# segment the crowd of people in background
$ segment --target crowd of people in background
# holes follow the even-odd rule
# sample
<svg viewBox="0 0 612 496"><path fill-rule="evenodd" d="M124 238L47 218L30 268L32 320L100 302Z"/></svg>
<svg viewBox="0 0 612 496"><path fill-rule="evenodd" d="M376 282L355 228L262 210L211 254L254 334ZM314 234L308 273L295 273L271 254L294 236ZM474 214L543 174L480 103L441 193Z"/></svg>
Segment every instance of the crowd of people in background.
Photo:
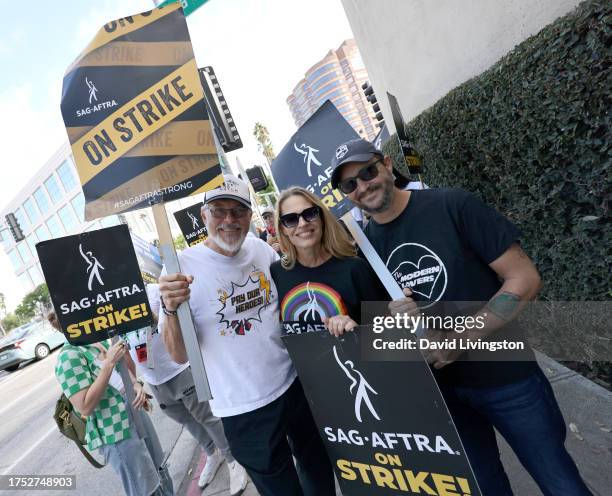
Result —
<svg viewBox="0 0 612 496"><path fill-rule="evenodd" d="M165 414L186 427L208 456L199 480L201 488L209 484L222 463L228 463L231 495L240 494L250 478L262 496L335 496L334 472L295 369L281 337L307 327L339 337L359 328L361 302L390 300L389 295L347 231L314 194L297 186L282 192L275 205L260 212L265 224L258 236L249 235L254 208L246 183L226 174L224 185L205 194L201 214L209 235L206 241L179 252L181 273L162 273L158 284L147 287L157 324L113 342L84 346L65 345L59 355L55 373L63 391L87 422L87 447L98 451L120 476L127 495L173 494L173 487L160 453L159 442L146 410L151 403L148 388ZM541 281L535 266L519 245L520 233L506 218L463 189L423 188L422 182L404 190L395 186L391 158L363 139L338 144L333 163L332 186L348 197L363 216L365 234L384 261L393 258L396 265L414 264L426 253L444 267L445 288L425 291L418 281L400 281L405 297L389 304L390 313L411 313L439 302L485 302L484 306L462 309L484 318L485 328L462 334L428 334L428 339L487 339L493 336L522 335L515 318L540 289ZM565 424L548 382L528 349L505 362L469 360L459 352L435 350L426 355L453 418L483 495L511 496L512 490L501 462L494 428L504 437L545 495L564 496L591 495L564 445ZM213 397L209 402L198 402L177 314L178 307L188 300ZM136 397L130 409L115 367L123 358L127 361ZM322 286L340 296L340 303L334 314L316 299ZM308 296L308 304L297 312L289 306L287 296L302 288ZM133 415L138 415L147 435L139 434Z"/></svg>

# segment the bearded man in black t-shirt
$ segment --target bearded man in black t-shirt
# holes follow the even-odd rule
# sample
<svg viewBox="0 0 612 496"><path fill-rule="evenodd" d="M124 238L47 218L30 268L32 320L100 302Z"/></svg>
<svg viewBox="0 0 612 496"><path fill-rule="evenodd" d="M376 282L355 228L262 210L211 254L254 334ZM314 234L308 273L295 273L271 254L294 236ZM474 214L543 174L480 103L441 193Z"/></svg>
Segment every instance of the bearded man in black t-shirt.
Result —
<svg viewBox="0 0 612 496"><path fill-rule="evenodd" d="M432 339L472 341L484 340L525 339L514 319L528 301L534 299L542 284L537 269L518 244L519 230L507 219L472 195L460 189L433 189L414 191L403 191L395 188L391 160L367 141L359 139L338 145L333 161L332 186L342 191L357 206L372 216L364 232L407 297L389 305L395 313L413 312L417 309L426 313L440 307L469 308L473 317L485 325L458 333L439 333ZM507 353L504 361L483 361L478 352L465 352L457 348L425 352L462 440L483 495L498 496L512 495L511 487L500 460L494 427L503 435L545 495L591 495L565 447L565 424L549 383L535 361L531 349Z"/></svg>

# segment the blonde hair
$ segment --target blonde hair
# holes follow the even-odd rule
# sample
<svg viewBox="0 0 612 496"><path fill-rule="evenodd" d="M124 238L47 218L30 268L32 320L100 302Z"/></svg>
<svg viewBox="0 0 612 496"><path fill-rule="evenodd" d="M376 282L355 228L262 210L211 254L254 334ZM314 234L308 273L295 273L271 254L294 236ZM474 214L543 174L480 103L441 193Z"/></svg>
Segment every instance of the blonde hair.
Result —
<svg viewBox="0 0 612 496"><path fill-rule="evenodd" d="M321 243L324 249L335 258L344 258L356 256L357 252L356 247L343 227L322 202L319 198L304 188L295 186L287 189L282 192L276 205L275 220L276 230L283 255L281 262L283 267L287 269L292 269L297 259L297 252L295 247L284 232L282 224L280 222L281 208L284 201L293 196L301 196L314 206L318 206L321 212L322 232L322 236Z"/></svg>

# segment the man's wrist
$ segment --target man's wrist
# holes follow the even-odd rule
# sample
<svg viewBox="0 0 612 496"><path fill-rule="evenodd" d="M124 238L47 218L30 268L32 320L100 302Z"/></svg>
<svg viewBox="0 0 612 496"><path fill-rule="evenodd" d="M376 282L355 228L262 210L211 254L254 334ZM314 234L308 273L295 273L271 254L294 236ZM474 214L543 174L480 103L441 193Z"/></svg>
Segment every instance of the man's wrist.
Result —
<svg viewBox="0 0 612 496"><path fill-rule="evenodd" d="M163 313L167 316L177 315L177 309L171 309L167 307L164 301L163 296L160 296L161 306Z"/></svg>

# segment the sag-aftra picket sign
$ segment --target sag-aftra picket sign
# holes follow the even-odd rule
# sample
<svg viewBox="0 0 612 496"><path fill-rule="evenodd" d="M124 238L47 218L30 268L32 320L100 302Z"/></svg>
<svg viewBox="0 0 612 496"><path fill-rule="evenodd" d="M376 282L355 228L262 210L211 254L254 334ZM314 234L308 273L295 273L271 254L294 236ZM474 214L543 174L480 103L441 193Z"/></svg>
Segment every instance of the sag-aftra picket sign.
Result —
<svg viewBox="0 0 612 496"><path fill-rule="evenodd" d="M152 203L170 201L209 190L223 183L210 121L205 108L203 91L184 15L178 2L167 6L107 23L67 70L63 82L61 109L86 202L85 218L89 220L131 210L147 207Z"/></svg>
<svg viewBox="0 0 612 496"><path fill-rule="evenodd" d="M79 345L95 343L111 337L149 326L152 322L151 311L131 237L127 226L122 225L46 241L36 244L38 255L51 298L64 334L71 344Z"/></svg>
<svg viewBox="0 0 612 496"><path fill-rule="evenodd" d="M401 361L365 361L361 359L361 332L366 329L361 327L337 339L325 331L288 335L283 338L296 368L343 493L347 496L393 496L419 494L434 496L479 496L480 493L458 434L451 420L444 401L426 362L414 350L412 358Z"/></svg>

